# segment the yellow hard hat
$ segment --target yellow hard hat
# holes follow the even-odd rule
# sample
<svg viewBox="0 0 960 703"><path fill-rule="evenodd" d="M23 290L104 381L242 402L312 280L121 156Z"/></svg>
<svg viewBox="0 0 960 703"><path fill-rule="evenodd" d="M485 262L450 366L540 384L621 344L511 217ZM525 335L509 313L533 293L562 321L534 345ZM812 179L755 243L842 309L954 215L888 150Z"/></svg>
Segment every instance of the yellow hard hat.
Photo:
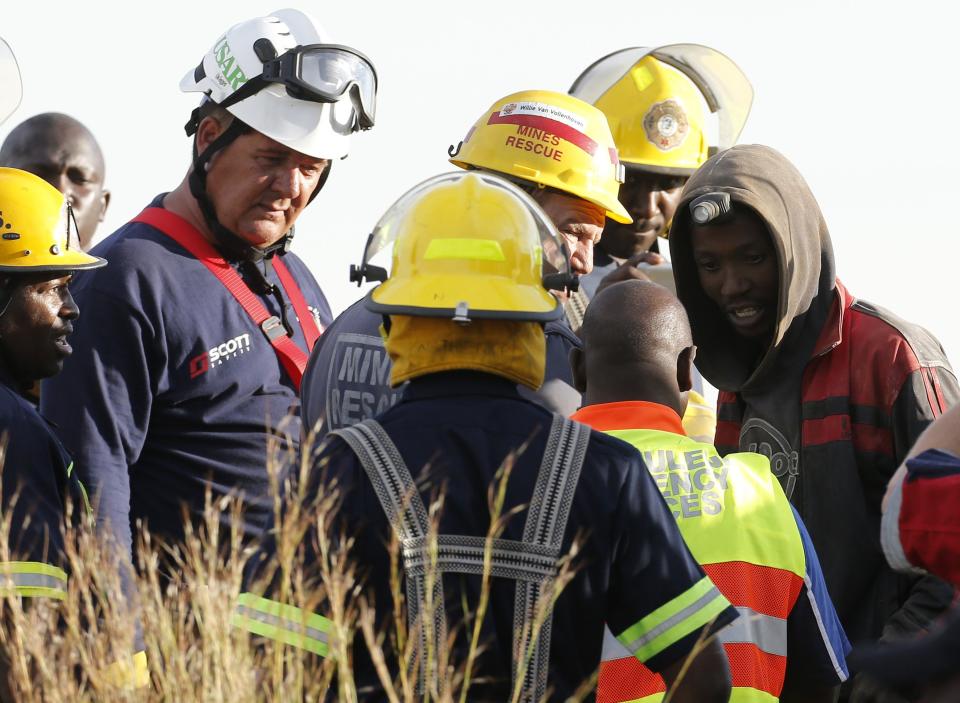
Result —
<svg viewBox="0 0 960 703"><path fill-rule="evenodd" d="M352 268L352 280L384 280L366 298L367 309L383 314L450 318L458 323L475 319L492 319L547 322L564 314L557 298L549 293L548 286L570 280L566 253L547 214L519 187L493 174L476 172L454 172L433 177L410 190L385 213L368 239L361 268ZM370 259L393 243L391 274L370 264Z"/></svg>
<svg viewBox="0 0 960 703"><path fill-rule="evenodd" d="M75 225L71 236L72 209L65 206L63 194L38 176L22 170L10 168L0 168L0 273L21 273L67 271L96 268L106 264L106 260L84 253L80 247Z"/></svg>
<svg viewBox="0 0 960 703"><path fill-rule="evenodd" d="M497 100L473 125L456 151L452 150L450 162L462 168L475 168L495 172L568 193L604 208L608 217L622 223L629 223L633 220L618 199L618 191L623 179L623 171L605 116L596 108L570 95L549 91L522 91Z"/></svg>
<svg viewBox="0 0 960 703"><path fill-rule="evenodd" d="M718 128L713 147L723 149L733 145L741 132L752 104L753 92L749 82L736 64L723 54L707 47L691 44L678 44L652 49L640 47L618 51L599 60L582 73L571 88L570 93L593 104L606 115L622 161L626 166L669 175L689 175L705 162L712 152L705 107L718 116Z"/></svg>

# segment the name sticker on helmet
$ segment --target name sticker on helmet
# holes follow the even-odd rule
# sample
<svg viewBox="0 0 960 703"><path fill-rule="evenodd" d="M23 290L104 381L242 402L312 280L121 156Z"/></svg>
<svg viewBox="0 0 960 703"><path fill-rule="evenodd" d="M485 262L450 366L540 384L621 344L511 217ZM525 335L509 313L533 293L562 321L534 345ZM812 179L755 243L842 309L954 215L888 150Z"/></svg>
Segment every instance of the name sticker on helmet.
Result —
<svg viewBox="0 0 960 703"><path fill-rule="evenodd" d="M225 36L214 47L215 60L221 71L221 75L216 77L218 81L225 87L229 85L235 90L246 82L247 78L241 69L233 54Z"/></svg>
<svg viewBox="0 0 960 703"><path fill-rule="evenodd" d="M505 145L531 152L559 161L563 156L563 151L548 149L536 141L545 142L554 146L559 145L559 139L565 140L578 147L592 156L596 153L598 146L597 142L585 133L587 126L586 120L571 112L554 106L536 102L513 102L505 105L498 111L492 112L486 124L518 125L518 137L508 137ZM534 136L534 141L529 141L520 137ZM533 134L528 134L520 128L529 129Z"/></svg>
<svg viewBox="0 0 960 703"><path fill-rule="evenodd" d="M500 116L519 115L534 115L549 118L574 128L582 132L586 131L587 125L586 120L571 112L557 107L537 102L515 102L504 105L500 111Z"/></svg>

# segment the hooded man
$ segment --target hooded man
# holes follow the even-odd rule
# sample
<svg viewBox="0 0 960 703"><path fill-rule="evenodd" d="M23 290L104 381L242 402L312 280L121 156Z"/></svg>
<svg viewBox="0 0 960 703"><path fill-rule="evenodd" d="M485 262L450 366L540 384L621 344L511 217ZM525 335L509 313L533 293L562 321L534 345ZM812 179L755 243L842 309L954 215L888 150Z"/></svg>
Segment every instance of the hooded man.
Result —
<svg viewBox="0 0 960 703"><path fill-rule="evenodd" d="M364 259L392 243L393 261L390 276L363 300L368 310L388 317L386 347L392 360L391 384L409 383L401 401L375 419L334 431L318 452L302 495L306 506L336 490L341 504L336 535L349 535L364 595L377 605L375 631L391 626L398 615L391 610L391 532L404 546L399 568L407 585L407 630L417 644L410 660L404 661L384 638L391 679L408 664L424 690L445 690L448 667L466 664L472 635L481 648L472 668L473 686L462 693L470 700L564 701L591 679L599 663L606 620L628 653L663 674L677 702L727 701L730 691L725 657L713 637L698 645L701 632L729 623L736 614L693 560L639 455L629 446L522 399L516 387L539 388L546 368L543 324L564 314L559 300L545 289L569 279L543 274L542 255L559 249L553 222L524 192L499 177L477 172L437 175L408 192L381 219L370 238ZM331 651L331 625L288 604L246 593L234 622L247 630L325 655ZM351 667L358 686L374 691L367 700L386 699L371 657L357 637ZM544 616L542 609L562 560L579 541L574 575ZM312 534L293 542L306 545L302 572L308 581L321 559ZM494 520L504 520L487 562L482 546ZM503 509L494 517L487 496L503 491ZM488 608L481 612L484 572L491 574ZM431 542L426 505L437 519L438 542ZM475 636L467 623L484 611ZM568 264L554 255L551 263L565 274ZM290 584L282 582L270 594L290 593ZM268 569L275 550L264 546ZM293 571L273 561L280 575ZM434 492L442 496L442 508L431 500Z"/></svg>
<svg viewBox="0 0 960 703"><path fill-rule="evenodd" d="M753 451L767 455L787 494L807 525L820 558L833 601L850 640L905 637L922 629L949 605L952 591L938 579L897 576L885 562L879 543L880 505L886 484L924 427L959 397L957 381L938 341L926 331L852 295L836 278L830 235L818 205L802 176L782 155L766 146L736 146L710 159L688 182L671 231L670 246L679 297L689 313L701 372L719 389L717 447L720 452Z"/></svg>
<svg viewBox="0 0 960 703"><path fill-rule="evenodd" d="M216 502L230 495L241 499L245 512L237 528L246 540L257 537L272 512L267 465L298 446L297 392L310 349L331 317L325 297L303 262L290 252L295 222L327 181L332 160L346 156L352 132L373 126L377 77L371 63L354 49L334 44L302 11L287 9L231 26L181 81L181 90L202 93L201 102L186 126L193 139L192 163L181 183L96 247L116 265L78 280L77 298L97 311L77 327L75 360L44 390L43 404L64 430L65 442L75 453L79 469L98 500L99 518L114 530L122 548L134 548L133 529L142 522L163 542L178 544L185 533L184 516L194 524L203 522L208 491Z"/></svg>

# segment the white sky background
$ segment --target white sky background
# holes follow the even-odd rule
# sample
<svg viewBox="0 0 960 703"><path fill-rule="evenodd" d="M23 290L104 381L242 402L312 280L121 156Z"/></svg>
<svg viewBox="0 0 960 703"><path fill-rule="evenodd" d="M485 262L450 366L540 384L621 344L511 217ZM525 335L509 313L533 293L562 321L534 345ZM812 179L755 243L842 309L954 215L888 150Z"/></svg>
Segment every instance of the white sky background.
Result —
<svg viewBox="0 0 960 703"><path fill-rule="evenodd" d="M517 90L539 88L565 91L580 71L600 56L627 46L697 42L722 50L743 68L756 89L754 108L740 142L766 143L785 153L805 175L819 201L833 237L839 275L853 292L935 332L955 362L960 362L960 335L955 302L960 271L958 164L960 138L956 25L960 14L950 2L691 1L610 0L525 2L309 2L298 5L323 23L335 41L353 46L370 56L379 71L380 89L376 128L355 138L350 158L336 164L325 189L298 222L295 250L311 267L337 313L361 294L347 279L348 264L358 261L366 235L387 207L415 182L448 169L446 150L495 99ZM277 9L276 4L243 0L231 2L86 3L57 1L2 3L0 32L17 54L25 84L23 104L0 130L0 137L25 118L47 110L69 112L93 129L104 150L113 202L99 236L105 236L134 215L156 194L174 188L187 170L191 146L182 129L198 97L179 93L178 82L230 24Z"/></svg>

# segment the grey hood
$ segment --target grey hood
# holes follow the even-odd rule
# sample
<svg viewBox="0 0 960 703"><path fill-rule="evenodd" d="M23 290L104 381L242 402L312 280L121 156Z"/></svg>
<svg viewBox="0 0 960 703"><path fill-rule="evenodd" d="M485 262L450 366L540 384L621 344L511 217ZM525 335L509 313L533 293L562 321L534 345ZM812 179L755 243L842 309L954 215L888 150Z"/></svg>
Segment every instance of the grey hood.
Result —
<svg viewBox="0 0 960 703"><path fill-rule="evenodd" d="M831 239L819 206L803 177L785 157L771 148L759 145L737 145L710 158L687 182L674 218L669 240L678 296L688 311L695 343L698 347L697 365L707 380L720 389L735 392L757 389L773 381L785 365L805 364L807 358L794 358L793 349L809 354L829 310L836 279ZM777 253L780 277L780 286L776 329L770 346L760 358L731 327L717 305L707 297L701 286L692 253L690 230L692 222L688 205L695 198L708 192L727 192L734 203L751 207L765 222Z"/></svg>

